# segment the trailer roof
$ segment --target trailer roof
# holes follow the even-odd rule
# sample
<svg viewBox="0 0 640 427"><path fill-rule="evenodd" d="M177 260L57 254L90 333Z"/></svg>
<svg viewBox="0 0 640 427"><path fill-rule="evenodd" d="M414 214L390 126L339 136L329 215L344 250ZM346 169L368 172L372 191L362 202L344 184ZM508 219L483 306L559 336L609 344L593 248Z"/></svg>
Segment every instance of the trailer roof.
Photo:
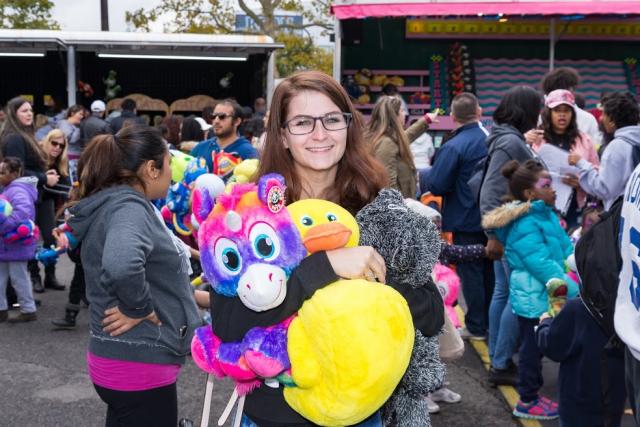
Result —
<svg viewBox="0 0 640 427"><path fill-rule="evenodd" d="M485 1L451 0L400 0L334 0L331 10L338 20L351 19L361 19L371 17L435 16L463 16L496 15L500 14L509 15L631 15L640 14L640 1L602 0L570 0L550 1L528 0L501 0Z"/></svg>
<svg viewBox="0 0 640 427"><path fill-rule="evenodd" d="M197 55L210 55L216 53L232 53L236 52L240 54L263 53L284 47L281 43L275 43L271 37L264 35L227 35L205 34L148 33L132 32L83 32L40 30L20 30L0 29L0 51L22 50L49 50L73 46L79 51L121 52L126 51L130 53L171 53Z"/></svg>

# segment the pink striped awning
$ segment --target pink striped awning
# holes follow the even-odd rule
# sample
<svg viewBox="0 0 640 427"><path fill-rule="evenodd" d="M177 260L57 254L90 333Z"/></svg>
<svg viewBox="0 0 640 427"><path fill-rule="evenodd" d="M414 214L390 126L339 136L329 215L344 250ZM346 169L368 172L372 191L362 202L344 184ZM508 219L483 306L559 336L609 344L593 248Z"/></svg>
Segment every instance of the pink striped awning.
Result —
<svg viewBox="0 0 640 427"><path fill-rule="evenodd" d="M348 0L336 0L332 6L332 12L339 20L350 19L360 19L370 17L436 16L453 16L504 15L602 15L640 14L640 1L591 0L540 1L523 0L517 1L472 2L458 1L406 1L402 2L373 0L368 1Z"/></svg>

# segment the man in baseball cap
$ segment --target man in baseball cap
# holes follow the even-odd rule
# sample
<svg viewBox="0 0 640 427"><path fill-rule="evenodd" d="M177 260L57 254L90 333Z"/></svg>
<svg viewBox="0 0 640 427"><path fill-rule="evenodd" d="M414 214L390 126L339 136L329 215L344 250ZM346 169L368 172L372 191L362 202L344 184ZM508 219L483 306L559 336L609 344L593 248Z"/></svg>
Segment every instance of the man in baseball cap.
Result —
<svg viewBox="0 0 640 427"><path fill-rule="evenodd" d="M91 103L90 110L92 111L90 116L82 121L80 125L81 133L81 147L84 148L91 140L94 136L102 134L109 134L113 133L111 128L107 122L103 120L106 109L105 103L101 100L96 100Z"/></svg>

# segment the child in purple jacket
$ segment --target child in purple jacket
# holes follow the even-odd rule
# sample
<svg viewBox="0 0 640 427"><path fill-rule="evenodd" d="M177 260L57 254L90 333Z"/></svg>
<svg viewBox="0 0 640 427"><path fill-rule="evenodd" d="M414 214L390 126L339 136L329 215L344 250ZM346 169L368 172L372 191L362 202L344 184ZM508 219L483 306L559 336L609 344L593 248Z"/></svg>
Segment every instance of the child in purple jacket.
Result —
<svg viewBox="0 0 640 427"><path fill-rule="evenodd" d="M2 195L12 207L11 213L7 216L0 219L0 322L18 323L36 320L36 308L32 292L32 287L27 267L27 261L34 258L37 241L33 236L18 236L16 231L20 225L24 225L31 221L31 226L36 227L33 223L35 216L35 202L37 198L37 177L22 177L23 166L20 159L13 157L5 157L0 164L0 186L4 187ZM21 311L19 315L9 318L6 296L6 289L9 278L18 298Z"/></svg>

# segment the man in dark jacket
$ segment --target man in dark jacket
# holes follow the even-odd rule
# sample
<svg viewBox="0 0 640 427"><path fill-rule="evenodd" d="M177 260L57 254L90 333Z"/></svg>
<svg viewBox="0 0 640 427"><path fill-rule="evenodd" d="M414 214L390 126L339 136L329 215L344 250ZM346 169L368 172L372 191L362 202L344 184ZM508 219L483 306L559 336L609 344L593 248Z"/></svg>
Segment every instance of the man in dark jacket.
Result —
<svg viewBox="0 0 640 427"><path fill-rule="evenodd" d="M452 117L457 127L452 136L441 149L430 172L426 189L435 195L443 196L442 231L453 232L454 245L486 245L487 239L482 229L480 211L472 192L467 183L477 163L488 154L485 142L488 133L479 122L481 111L476 97L470 93L461 93L452 100ZM466 329L461 332L462 338L479 339L485 338L488 327L488 310L494 284L493 265L489 260L483 259L477 261L462 263L456 267L462 282L462 289L468 309L465 318Z"/></svg>
<svg viewBox="0 0 640 427"><path fill-rule="evenodd" d="M112 130L108 123L103 119L105 114L106 106L104 102L100 100L94 100L90 107L91 111L91 115L81 122L80 126L81 136L81 148L83 149L96 135L107 134L113 134Z"/></svg>
<svg viewBox="0 0 640 427"><path fill-rule="evenodd" d="M121 115L115 118L111 122L111 127L114 133L118 133L125 123L125 122L130 121L136 124L145 124L143 119L137 116L137 107L136 103L133 99L127 98L122 101L121 106Z"/></svg>

